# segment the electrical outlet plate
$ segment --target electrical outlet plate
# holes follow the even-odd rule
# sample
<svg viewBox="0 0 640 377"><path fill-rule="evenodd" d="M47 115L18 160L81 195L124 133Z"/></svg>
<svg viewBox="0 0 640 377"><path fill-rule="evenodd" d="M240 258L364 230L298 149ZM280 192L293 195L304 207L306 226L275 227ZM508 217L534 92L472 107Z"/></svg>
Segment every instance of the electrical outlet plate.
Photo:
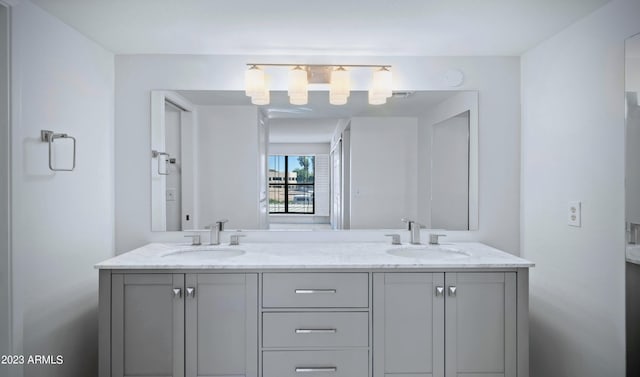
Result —
<svg viewBox="0 0 640 377"><path fill-rule="evenodd" d="M568 225L576 227L581 227L581 202L579 201L572 201L568 203Z"/></svg>

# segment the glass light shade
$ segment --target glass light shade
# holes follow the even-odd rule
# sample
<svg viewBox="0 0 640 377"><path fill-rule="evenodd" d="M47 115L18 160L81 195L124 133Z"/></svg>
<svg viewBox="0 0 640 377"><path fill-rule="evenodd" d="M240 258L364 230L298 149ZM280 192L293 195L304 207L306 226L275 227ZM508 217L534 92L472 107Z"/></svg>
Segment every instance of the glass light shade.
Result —
<svg viewBox="0 0 640 377"><path fill-rule="evenodd" d="M392 93L392 75L391 71L384 67L379 70L373 72L373 80L371 90L374 97L378 97L382 96L386 98L391 97Z"/></svg>
<svg viewBox="0 0 640 377"><path fill-rule="evenodd" d="M300 67L301 66L297 66L289 72L289 80L288 95L291 97L299 97L307 95L307 88L308 84L307 71Z"/></svg>
<svg viewBox="0 0 640 377"><path fill-rule="evenodd" d="M371 88L368 92L368 101L370 105L381 105L386 103L386 99L387 97L375 94Z"/></svg>
<svg viewBox="0 0 640 377"><path fill-rule="evenodd" d="M245 73L245 92L247 96L257 96L261 95L264 91L266 86L265 79L264 71L260 70L257 66L251 66Z"/></svg>
<svg viewBox="0 0 640 377"><path fill-rule="evenodd" d="M255 105L268 105L270 102L270 91L266 90L261 94L256 96L250 97L252 98L251 103Z"/></svg>
<svg viewBox="0 0 640 377"><path fill-rule="evenodd" d="M308 102L308 94L306 91L303 95L289 96L290 103L293 105L306 105Z"/></svg>
<svg viewBox="0 0 640 377"><path fill-rule="evenodd" d="M330 104L335 105L344 105L347 103L348 97L349 96L334 94L330 92L329 99Z"/></svg>
<svg viewBox="0 0 640 377"><path fill-rule="evenodd" d="M330 87L330 96L335 98L342 97L348 97L350 94L350 73L342 67L339 67L331 72Z"/></svg>

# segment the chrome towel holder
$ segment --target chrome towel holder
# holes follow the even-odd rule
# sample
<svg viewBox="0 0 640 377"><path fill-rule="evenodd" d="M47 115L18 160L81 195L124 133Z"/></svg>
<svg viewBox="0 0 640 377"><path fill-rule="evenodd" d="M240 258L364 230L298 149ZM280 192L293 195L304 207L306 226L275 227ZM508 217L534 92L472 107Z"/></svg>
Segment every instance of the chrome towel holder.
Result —
<svg viewBox="0 0 640 377"><path fill-rule="evenodd" d="M76 138L65 133L55 133L49 130L41 130L41 142L47 142L48 144L49 169L52 171L73 171L76 166ZM71 139L73 142L73 149L72 168L57 168L53 166L53 150L52 143L57 139Z"/></svg>

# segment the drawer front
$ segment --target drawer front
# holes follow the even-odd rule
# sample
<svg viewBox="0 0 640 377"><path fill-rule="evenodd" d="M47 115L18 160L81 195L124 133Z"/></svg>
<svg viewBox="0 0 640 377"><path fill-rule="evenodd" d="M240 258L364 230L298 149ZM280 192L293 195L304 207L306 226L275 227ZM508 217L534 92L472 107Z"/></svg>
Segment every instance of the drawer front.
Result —
<svg viewBox="0 0 640 377"><path fill-rule="evenodd" d="M263 306L269 308L282 308L289 307L312 308L334 307L353 308L361 308L368 307L368 273L264 273L263 278Z"/></svg>
<svg viewBox="0 0 640 377"><path fill-rule="evenodd" d="M368 377L368 350L344 350L342 351L267 351L263 352L263 377L314 377L318 376L337 377Z"/></svg>
<svg viewBox="0 0 640 377"><path fill-rule="evenodd" d="M263 313L263 347L368 347L368 313L353 312L349 313Z"/></svg>

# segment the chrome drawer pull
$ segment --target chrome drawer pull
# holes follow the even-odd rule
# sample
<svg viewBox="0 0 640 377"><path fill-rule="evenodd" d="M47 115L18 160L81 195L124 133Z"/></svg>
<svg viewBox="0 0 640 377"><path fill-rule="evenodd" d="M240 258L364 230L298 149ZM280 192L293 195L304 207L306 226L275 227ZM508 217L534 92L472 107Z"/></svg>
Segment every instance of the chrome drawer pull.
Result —
<svg viewBox="0 0 640 377"><path fill-rule="evenodd" d="M297 294L310 294L323 293L334 294L337 292L336 289L296 289L295 292Z"/></svg>
<svg viewBox="0 0 640 377"><path fill-rule="evenodd" d="M326 372L333 373L337 372L337 367L296 367L295 370L296 373L307 373L312 372L310 373L317 372Z"/></svg>
<svg viewBox="0 0 640 377"><path fill-rule="evenodd" d="M297 334L305 334L324 333L336 333L337 329L333 328L335 329L296 329L295 332Z"/></svg>

